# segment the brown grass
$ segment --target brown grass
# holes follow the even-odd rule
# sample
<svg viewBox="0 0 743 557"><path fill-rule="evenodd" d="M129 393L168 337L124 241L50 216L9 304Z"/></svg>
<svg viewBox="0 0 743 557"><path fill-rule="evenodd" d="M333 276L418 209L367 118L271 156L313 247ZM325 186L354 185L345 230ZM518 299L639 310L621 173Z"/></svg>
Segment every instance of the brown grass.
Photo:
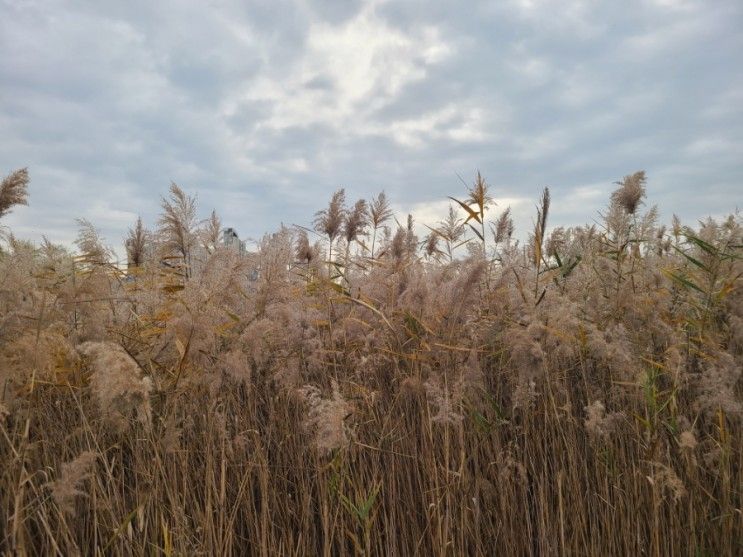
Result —
<svg viewBox="0 0 743 557"><path fill-rule="evenodd" d="M317 228L335 244L324 253L346 253L344 260L323 261L304 233L284 229L263 239L258 253L245 255L215 245L217 216L211 219L208 247L199 249L194 201L174 185L157 235L135 228L137 257L126 273L115 267L92 226L84 221L78 258L48 243L40 249L11 238L0 253L0 552L9 554L510 555L734 555L743 553L743 301L740 217L706 222L694 230L675 223L672 235L657 226L654 209L639 215L646 179L638 173L623 180L600 226L547 230L548 193L543 194L532 242L523 246L511 238L512 224L506 211L494 227L495 244L485 238L488 192L481 176L470 191L466 218L477 223L469 258L451 256L464 224L452 215L434 235L451 243L441 257L419 258L412 228L400 227L399 239L375 234L389 218L386 197L371 204L371 222L360 204L348 212L339 192L317 219Z"/></svg>

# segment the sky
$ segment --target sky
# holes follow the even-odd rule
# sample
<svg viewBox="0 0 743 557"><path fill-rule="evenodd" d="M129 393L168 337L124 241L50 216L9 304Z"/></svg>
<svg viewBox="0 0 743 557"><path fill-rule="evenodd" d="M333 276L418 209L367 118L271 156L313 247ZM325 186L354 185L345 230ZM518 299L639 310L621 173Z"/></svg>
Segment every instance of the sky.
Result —
<svg viewBox="0 0 743 557"><path fill-rule="evenodd" d="M481 170L498 205L492 215L510 205L522 235L531 225L540 191L547 185L552 193L551 225L577 225L596 221L618 179L643 168L648 174L648 204L658 204L664 220L676 212L685 222L732 213L743 199L743 5L740 0L571 1L513 0L482 2L411 0L91 1L0 0L0 175L27 166L31 177L29 207L18 207L1 222L22 238L71 244L76 235L76 218L89 219L117 251L138 215L152 228L171 181L198 197L202 217L214 210L244 238L258 238L284 224L310 225L313 215L342 186L350 202L385 191L402 218L410 211L419 223L435 224L448 209L447 196L465 197L465 185Z"/></svg>

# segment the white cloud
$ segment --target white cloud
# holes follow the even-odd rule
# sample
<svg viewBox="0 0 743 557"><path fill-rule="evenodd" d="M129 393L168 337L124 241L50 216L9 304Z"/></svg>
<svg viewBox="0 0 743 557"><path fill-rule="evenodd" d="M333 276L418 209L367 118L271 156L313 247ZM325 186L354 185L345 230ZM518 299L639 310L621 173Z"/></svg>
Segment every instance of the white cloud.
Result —
<svg viewBox="0 0 743 557"><path fill-rule="evenodd" d="M476 106L459 106L450 104L441 108L418 117L397 120L388 125L380 125L370 124L368 128L381 135L389 135L400 145L413 148L425 146L429 142L433 140L446 139L458 142L485 142L493 135L490 130L491 118L486 111Z"/></svg>
<svg viewBox="0 0 743 557"><path fill-rule="evenodd" d="M688 155L709 157L712 156L736 156L739 161L743 154L743 142L737 141L732 141L723 137L701 137L695 140L686 146L685 151Z"/></svg>
<svg viewBox="0 0 743 557"><path fill-rule="evenodd" d="M426 78L429 68L439 63L452 54L452 48L444 41L437 27L424 26L410 35L392 27L376 15L374 4L369 4L353 18L340 24L332 24L318 19L310 24L304 52L291 68L275 69L246 83L246 91L238 94L225 104L225 114L235 114L244 103L264 101L270 104L270 113L261 123L259 128L279 130L297 126L320 124L348 134L368 133L373 111L383 107L396 98L406 86ZM329 87L312 87L313 83L326 83Z"/></svg>
<svg viewBox="0 0 743 557"><path fill-rule="evenodd" d="M88 219L95 223L106 226L108 228L125 228L132 225L135 221L137 217L136 213L131 211L127 211L111 207L109 203L103 200L95 201L88 211Z"/></svg>
<svg viewBox="0 0 743 557"><path fill-rule="evenodd" d="M673 11L688 12L692 12L702 7L702 3L695 0L653 0L653 3L661 8L675 10Z"/></svg>
<svg viewBox="0 0 743 557"><path fill-rule="evenodd" d="M575 203L594 203L602 201L606 194L607 185L603 184L593 184L574 187L567 193L566 198Z"/></svg>
<svg viewBox="0 0 743 557"><path fill-rule="evenodd" d="M372 94L384 97L394 97L406 84L425 78L426 66L442 61L449 54L449 49L441 40L435 27L425 27L414 35L409 35L391 27L375 16L372 8L366 8L355 18L339 27L319 21L311 26L307 45L308 49L302 73L311 76L329 77L335 85L335 92L338 96L338 108L343 111L349 109L359 102L368 100Z"/></svg>

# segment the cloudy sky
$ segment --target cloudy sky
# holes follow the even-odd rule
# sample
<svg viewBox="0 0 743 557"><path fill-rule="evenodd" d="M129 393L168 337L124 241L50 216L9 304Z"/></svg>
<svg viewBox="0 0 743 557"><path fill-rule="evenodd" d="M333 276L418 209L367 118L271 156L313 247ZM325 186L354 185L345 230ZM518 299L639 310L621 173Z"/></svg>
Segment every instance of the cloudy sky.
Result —
<svg viewBox="0 0 743 557"><path fill-rule="evenodd" d="M458 174L469 183L480 168L501 207L511 205L522 229L528 226L541 188L549 185L553 194L552 225L589 223L605 204L614 181L641 168L648 172L649 203L658 203L665 218L676 212L686 221L733 211L743 198L743 3L738 0L573 1L513 0L482 2L307 0L197 1L106 1L0 0L0 175L26 165L31 173L30 206L18 208L4 222L19 236L38 241L42 234L65 244L74 240L76 216L92 220L112 245L118 245L139 213L150 227L157 218L159 200L173 180L198 198L204 217L213 208L244 237L258 237L284 223L308 224L336 188L345 187L350 201L386 190L400 212L412 211L419 221L435 221L447 208L446 196L464 193Z"/></svg>

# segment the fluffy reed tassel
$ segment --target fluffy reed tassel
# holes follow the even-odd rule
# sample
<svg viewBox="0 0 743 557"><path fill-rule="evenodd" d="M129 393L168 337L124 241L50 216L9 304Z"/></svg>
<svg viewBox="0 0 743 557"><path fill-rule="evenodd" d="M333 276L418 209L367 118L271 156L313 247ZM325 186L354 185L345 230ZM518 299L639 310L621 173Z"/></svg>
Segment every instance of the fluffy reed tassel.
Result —
<svg viewBox="0 0 743 557"><path fill-rule="evenodd" d="M321 451L330 451L347 445L348 441L344 421L353 411L352 407L343 397L339 390L337 383L333 380L332 391L332 398L328 399L322 397L320 389L313 385L306 385L298 390L298 394L307 402L308 412L304 424L307 429L314 430L316 448Z"/></svg>
<svg viewBox="0 0 743 557"><path fill-rule="evenodd" d="M0 183L0 218L8 214L14 205L27 205L27 189L29 178L27 169L23 168L13 172L3 179Z"/></svg>
<svg viewBox="0 0 743 557"><path fill-rule="evenodd" d="M51 491L53 499L64 513L70 514L74 514L74 505L76 497L87 495L80 490L82 482L91 475L91 470L95 463L97 456L95 452L86 451L79 455L72 461L62 464L60 477L56 480L47 484Z"/></svg>
<svg viewBox="0 0 743 557"><path fill-rule="evenodd" d="M103 415L120 430L125 430L133 413L139 421L148 426L151 420L151 410L149 396L152 389L152 383L149 377L143 377L138 365L121 346L113 342L91 342L83 343L77 347L79 352L88 358L91 370L90 384L94 396Z"/></svg>

